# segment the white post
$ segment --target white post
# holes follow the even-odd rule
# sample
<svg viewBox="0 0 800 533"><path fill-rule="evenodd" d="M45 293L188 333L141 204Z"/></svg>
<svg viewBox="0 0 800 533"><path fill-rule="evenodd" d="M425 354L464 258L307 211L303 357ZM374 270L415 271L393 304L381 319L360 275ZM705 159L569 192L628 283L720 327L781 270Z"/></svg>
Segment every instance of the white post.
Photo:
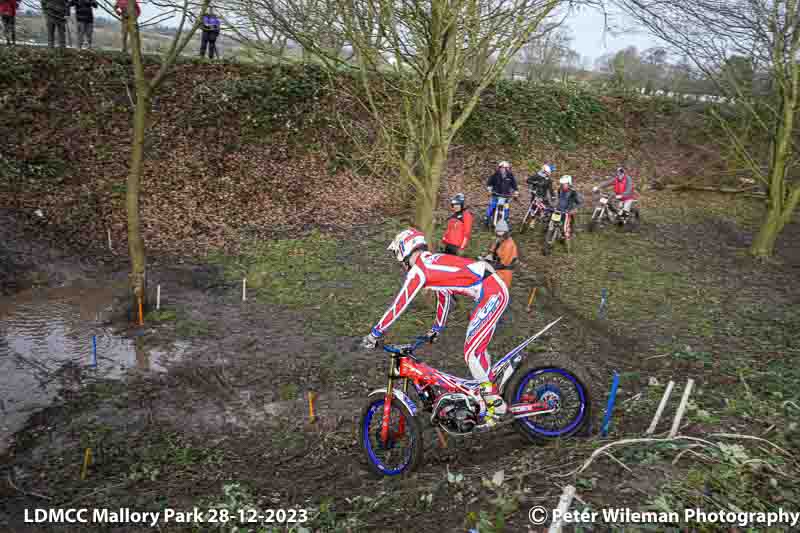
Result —
<svg viewBox="0 0 800 533"><path fill-rule="evenodd" d="M246 278L243 279L242 288L242 301L246 301Z"/></svg>
<svg viewBox="0 0 800 533"><path fill-rule="evenodd" d="M113 251L112 244L111 236L111 232L110 228L107 228L108 245L109 249L109 250Z"/></svg>
<svg viewBox="0 0 800 533"><path fill-rule="evenodd" d="M651 435L654 431L659 421L667 402L672 390L674 386L674 381L670 381L667 387L651 423L645 434L646 435Z"/></svg>
<svg viewBox="0 0 800 533"><path fill-rule="evenodd" d="M157 302L156 309L159 310L160 308L160 285L157 285Z"/></svg>
<svg viewBox="0 0 800 533"><path fill-rule="evenodd" d="M565 486L558 505L556 512L558 516L558 519L552 522L547 533L560 533L564 522L564 516L567 511L568 510L575 495L576 488L571 485Z"/></svg>
<svg viewBox="0 0 800 533"><path fill-rule="evenodd" d="M669 438L674 438L677 434L681 420L687 407L689 397L694 383L693 379L689 378L674 420L669 436Z"/></svg>

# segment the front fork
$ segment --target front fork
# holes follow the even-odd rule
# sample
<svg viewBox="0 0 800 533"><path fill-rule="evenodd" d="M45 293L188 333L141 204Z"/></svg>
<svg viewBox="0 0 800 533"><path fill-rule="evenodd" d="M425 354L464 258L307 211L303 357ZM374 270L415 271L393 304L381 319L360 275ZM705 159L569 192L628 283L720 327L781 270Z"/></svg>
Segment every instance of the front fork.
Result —
<svg viewBox="0 0 800 533"><path fill-rule="evenodd" d="M400 378L399 369L399 362L397 358L392 357L388 379L387 390L385 395L383 413L380 437L383 444L386 446L389 440L391 413L393 394L393 387L395 380ZM400 438L404 435L406 422L404 414L401 411L398 426L398 431L396 437ZM403 378L403 392L407 394L408 384L408 378Z"/></svg>

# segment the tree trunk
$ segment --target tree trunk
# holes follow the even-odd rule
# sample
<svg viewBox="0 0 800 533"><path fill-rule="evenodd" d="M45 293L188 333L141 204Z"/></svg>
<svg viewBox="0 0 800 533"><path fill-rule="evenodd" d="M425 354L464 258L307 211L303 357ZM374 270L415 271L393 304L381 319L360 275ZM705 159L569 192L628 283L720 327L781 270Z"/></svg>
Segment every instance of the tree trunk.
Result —
<svg viewBox="0 0 800 533"><path fill-rule="evenodd" d="M756 257L762 258L772 257L776 240L784 225L780 211L771 206L768 210L765 218L751 246L751 254Z"/></svg>
<svg viewBox="0 0 800 533"><path fill-rule="evenodd" d="M434 212L437 202L441 176L446 160L446 156L447 148L440 145L432 147L430 162L422 171L426 174L420 177L425 186L425 190L417 192L416 212L415 221L417 228L425 234L429 243L434 243L436 240L433 235L434 225Z"/></svg>
<svg viewBox="0 0 800 533"><path fill-rule="evenodd" d="M130 277L131 292L134 302L134 308L138 314L138 302L140 297L144 308L147 302L146 281L146 259L144 243L140 227L139 198L141 177L143 173L144 149L148 110L150 109L150 98L149 91L139 88L137 92L137 100L134 117L130 165L126 193L129 250L132 266Z"/></svg>

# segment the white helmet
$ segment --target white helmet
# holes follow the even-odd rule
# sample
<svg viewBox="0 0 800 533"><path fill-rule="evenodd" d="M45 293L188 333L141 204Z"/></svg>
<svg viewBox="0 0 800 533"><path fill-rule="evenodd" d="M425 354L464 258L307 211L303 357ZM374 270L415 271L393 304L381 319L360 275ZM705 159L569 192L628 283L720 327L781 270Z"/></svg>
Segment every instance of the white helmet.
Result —
<svg viewBox="0 0 800 533"><path fill-rule="evenodd" d="M549 178L551 174L555 169L553 165L549 164L544 164L541 168L540 172L544 175L544 176Z"/></svg>
<svg viewBox="0 0 800 533"><path fill-rule="evenodd" d="M396 235L396 236L387 248L387 250L394 252L396 257L399 262L403 262L411 256L413 252L421 248L427 248L427 243L424 234L413 228L409 228Z"/></svg>
<svg viewBox="0 0 800 533"><path fill-rule="evenodd" d="M511 164L507 161L501 161L498 165L499 168L511 168Z"/></svg>
<svg viewBox="0 0 800 533"><path fill-rule="evenodd" d="M563 184L572 185L572 176L570 175L564 175L560 178L559 183L563 185Z"/></svg>

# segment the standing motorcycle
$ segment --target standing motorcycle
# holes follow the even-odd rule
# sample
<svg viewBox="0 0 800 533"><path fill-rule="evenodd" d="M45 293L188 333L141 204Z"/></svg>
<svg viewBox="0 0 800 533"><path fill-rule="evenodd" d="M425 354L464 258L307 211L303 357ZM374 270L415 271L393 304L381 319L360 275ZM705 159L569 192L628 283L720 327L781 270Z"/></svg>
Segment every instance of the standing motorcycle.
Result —
<svg viewBox="0 0 800 533"><path fill-rule="evenodd" d="M551 215L545 236L543 246L543 255L547 256L551 253L554 243L560 240L565 242L567 253L571 253L571 246L572 232L571 228L572 220L572 215L568 212L554 209Z"/></svg>
<svg viewBox="0 0 800 533"><path fill-rule="evenodd" d="M492 197L497 199L491 221L491 225L486 224L488 229L493 231L499 221L504 220L508 223L510 223L510 206L512 195L505 195L493 192Z"/></svg>
<svg viewBox="0 0 800 533"><path fill-rule="evenodd" d="M544 199L540 196L535 191L531 190L531 202L521 223L520 232L523 233L530 227L532 230L538 223L545 227L546 227L546 222L554 209L545 204Z"/></svg>
<svg viewBox="0 0 800 533"><path fill-rule="evenodd" d="M617 225L629 230L634 229L639 226L640 218L639 209L635 205L631 207L630 213L624 211L619 203L615 203L611 201L611 195L604 193L600 193L597 204L594 209L591 219L588 224L587 231L592 232L601 227L607 224Z"/></svg>
<svg viewBox="0 0 800 533"><path fill-rule="evenodd" d="M590 418L591 403L587 377L579 370L570 370L565 358L556 355L530 362L522 350L562 319L558 318L514 349L492 366L489 375L508 404L508 411L497 425L489 425L485 422L486 406L480 394L480 382L452 376L425 364L413 352L429 339L421 336L412 344L382 346L391 355L387 387L372 391L361 416L359 443L366 456L370 471L379 476L400 476L414 471L423 460L423 426L424 420L452 435L461 436L484 432L513 423L517 430L533 442L571 436L583 428ZM409 384L412 384L418 403L409 396Z"/></svg>

